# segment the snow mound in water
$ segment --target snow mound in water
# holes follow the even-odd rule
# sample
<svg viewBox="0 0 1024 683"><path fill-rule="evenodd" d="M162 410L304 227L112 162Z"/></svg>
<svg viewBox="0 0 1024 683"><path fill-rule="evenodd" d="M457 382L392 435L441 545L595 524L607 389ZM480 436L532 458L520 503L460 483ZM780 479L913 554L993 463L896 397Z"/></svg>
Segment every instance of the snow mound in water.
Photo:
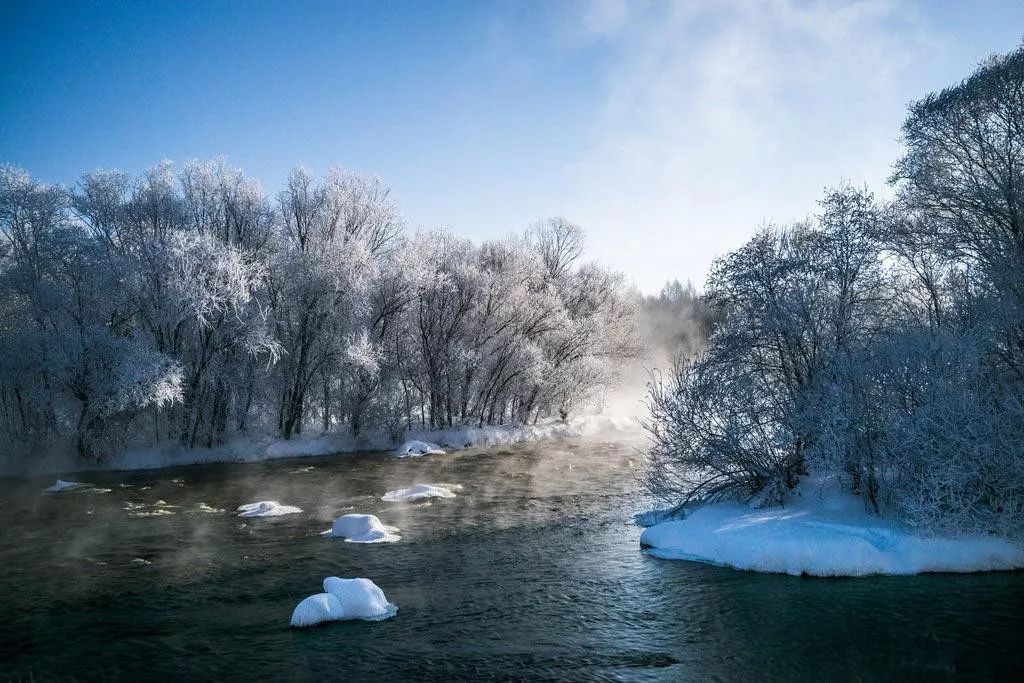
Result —
<svg viewBox="0 0 1024 683"><path fill-rule="evenodd" d="M384 525L379 518L374 515L354 514L346 514L336 519L331 530L325 534L335 537L343 537L346 541L356 543L368 543L395 542L401 539L396 533L400 529Z"/></svg>
<svg viewBox="0 0 1024 683"><path fill-rule="evenodd" d="M298 513L302 512L301 508L281 504L276 501L261 501L240 506L236 509L240 512L239 517L272 517Z"/></svg>
<svg viewBox="0 0 1024 683"><path fill-rule="evenodd" d="M1005 540L989 536L936 537L922 535L891 520L869 514L858 497L836 492L816 495L805 488L793 503L783 508L755 509L739 503L722 502L697 508L684 519L658 523L643 531L640 541L650 555L661 558L697 561L754 571L819 576L904 575L931 572L968 572L1024 568L1024 550Z"/></svg>
<svg viewBox="0 0 1024 683"><path fill-rule="evenodd" d="M396 490L387 492L382 496L382 500L388 502L411 502L433 498L452 498L457 495L449 489L435 485L417 484L409 488Z"/></svg>
<svg viewBox="0 0 1024 683"><path fill-rule="evenodd" d="M399 457L417 457L430 454L445 454L446 452L439 446L433 443L417 440L411 440L402 444L394 453Z"/></svg>
<svg viewBox="0 0 1024 683"><path fill-rule="evenodd" d="M78 489L92 487L92 485L87 483L79 482L66 481L58 479L55 484L43 490L48 493L54 493Z"/></svg>
<svg viewBox="0 0 1024 683"><path fill-rule="evenodd" d="M365 578L343 579L336 577L327 577L322 584L326 592L307 597L298 604L292 614L290 625L294 627L306 627L329 621L356 619L375 621L384 620L397 614L397 607L388 602L382 590L370 580Z"/></svg>

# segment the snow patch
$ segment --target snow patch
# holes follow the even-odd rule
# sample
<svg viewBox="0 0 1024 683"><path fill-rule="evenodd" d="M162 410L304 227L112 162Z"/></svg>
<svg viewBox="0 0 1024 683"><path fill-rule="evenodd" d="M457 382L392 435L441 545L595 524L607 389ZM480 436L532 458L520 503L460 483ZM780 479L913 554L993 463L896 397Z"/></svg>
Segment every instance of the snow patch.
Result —
<svg viewBox="0 0 1024 683"><path fill-rule="evenodd" d="M370 543L393 542L400 540L400 536L395 534L400 530L395 527L384 525L379 518L374 515L354 514L346 514L336 519L331 530L324 533L326 535L345 538L346 542L361 543Z"/></svg>
<svg viewBox="0 0 1024 683"><path fill-rule="evenodd" d="M813 492L808 485L797 488L793 503L783 508L756 509L736 502L722 502L696 508L684 519L657 523L642 532L640 543L654 557L702 562L753 571L818 576L905 575L932 572L965 572L1024 569L1024 550L1008 541L990 536L937 537L923 535L895 522L867 513L860 498L836 491Z"/></svg>
<svg viewBox="0 0 1024 683"><path fill-rule="evenodd" d="M453 498L457 495L448 488L436 485L422 484L417 484L409 488L395 490L387 492L382 496L382 500L386 502L413 502L433 498Z"/></svg>
<svg viewBox="0 0 1024 683"><path fill-rule="evenodd" d="M86 483L83 481L66 481L58 478L56 483L43 489L43 494L60 494L68 492L72 490L88 490L88 492L95 494L107 494L111 493L111 488L100 488L90 483Z"/></svg>
<svg viewBox="0 0 1024 683"><path fill-rule="evenodd" d="M238 435L224 444L209 448L182 449L178 440L168 440L152 446L130 447L102 462L75 460L63 452L60 458L38 458L16 464L0 462L0 471L20 474L68 472L71 467L96 470L142 470L221 462L258 462L281 458L316 456L369 451L394 451L402 442L421 441L445 450L503 445L552 439L564 439L608 432L636 432L638 428L634 420L597 416L584 416L568 421L547 421L535 425L507 426L495 425L482 427L460 426L438 430L409 430L400 441L382 430L372 430L358 438L345 431L296 436L284 441L274 434Z"/></svg>
<svg viewBox="0 0 1024 683"><path fill-rule="evenodd" d="M295 607L289 624L294 627L306 627L329 621L356 619L375 621L383 620L394 616L397 612L397 607L389 602L381 589L370 580L365 578L343 579L336 577L327 577L322 584L326 592L307 597Z"/></svg>
<svg viewBox="0 0 1024 683"><path fill-rule="evenodd" d="M683 518L685 513L674 508L660 508L638 513L633 516L633 520L636 525L645 528L651 527L667 521L677 520Z"/></svg>
<svg viewBox="0 0 1024 683"><path fill-rule="evenodd" d="M432 454L443 454L447 453L436 444L424 441L416 440L411 440L402 444L394 453L399 457L417 457Z"/></svg>
<svg viewBox="0 0 1024 683"><path fill-rule="evenodd" d="M76 488L81 488L86 486L90 486L93 484L80 481L66 481L62 479L57 479L57 482L44 490L48 494L57 494L61 492L61 490L72 490Z"/></svg>
<svg viewBox="0 0 1024 683"><path fill-rule="evenodd" d="M239 517L273 517L286 515L290 514L301 513L303 509L293 506L283 505L276 501L261 501L240 506L236 509L240 512Z"/></svg>

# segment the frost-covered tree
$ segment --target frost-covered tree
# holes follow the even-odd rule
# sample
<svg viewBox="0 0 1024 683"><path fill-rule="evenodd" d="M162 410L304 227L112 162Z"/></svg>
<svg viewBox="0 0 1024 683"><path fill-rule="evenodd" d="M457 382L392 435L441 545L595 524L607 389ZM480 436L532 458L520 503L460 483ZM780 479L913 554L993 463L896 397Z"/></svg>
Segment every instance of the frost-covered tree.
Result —
<svg viewBox="0 0 1024 683"><path fill-rule="evenodd" d="M868 194L847 188L827 193L818 219L779 231L763 231L742 248L718 261L707 284L707 298L721 318L704 351L651 386L649 429L653 442L646 481L653 492L675 503L726 496L780 503L808 471L831 478L862 497L868 507L928 530L1024 535L1024 451L1020 429L1024 390L1024 244L1021 231L1024 91L1024 49L986 61L968 80L913 104L903 130L908 152L896 165L897 199L879 207Z"/></svg>
<svg viewBox="0 0 1024 683"><path fill-rule="evenodd" d="M287 438L307 430L384 431L396 437L410 427L530 421L563 415L600 396L602 387L615 380L617 360L635 352L633 307L618 275L582 262L583 230L561 218L536 225L525 236L476 245L443 232L424 232L407 239L397 206L381 181L335 169L320 181L298 168L273 201L246 175L219 159L176 166L164 161L138 177L115 171L87 172L74 190L42 184L17 168L0 170L0 428L22 452L41 444L75 445L83 456L104 457L124 445L176 440L185 447L212 446L241 431L273 431Z"/></svg>
<svg viewBox="0 0 1024 683"><path fill-rule="evenodd" d="M346 409L344 417L358 430L368 391L378 370L364 362L376 355L369 351L369 325L373 307L370 300L383 258L390 252L403 222L388 192L380 183L333 169L323 184L315 184L310 174L299 168L289 176L287 187L278 197L281 233L272 267L271 292L276 333L284 352L280 368L278 427L285 438L302 430L308 407L316 394L321 400L321 423L328 429L334 401Z"/></svg>
<svg viewBox="0 0 1024 683"><path fill-rule="evenodd" d="M2 298L6 323L0 336L0 358L4 358L0 379L6 430L15 440L29 444L51 441L72 434L78 451L83 456L95 455L99 447L111 445L106 440L110 421L130 419L148 406L165 407L181 398L181 373L174 360L152 349L133 332L134 305L131 292L137 281L134 265L119 252L110 252L110 239L97 240L70 217L70 198L63 189L38 183L22 171L6 168L0 170L0 233L7 241L0 255L0 275L6 295Z"/></svg>
<svg viewBox="0 0 1024 683"><path fill-rule="evenodd" d="M870 195L848 187L826 194L819 218L781 230L763 229L746 246L716 262L707 286L707 297L722 318L705 351L693 361L679 365L666 384L656 380L648 399L653 414L649 427L653 438L651 486L659 495L688 497L732 493L780 501L806 470L805 453L818 437L818 426L806 417L809 398L821 383L829 381L839 362L869 342L884 322L890 298L872 235L879 218Z"/></svg>

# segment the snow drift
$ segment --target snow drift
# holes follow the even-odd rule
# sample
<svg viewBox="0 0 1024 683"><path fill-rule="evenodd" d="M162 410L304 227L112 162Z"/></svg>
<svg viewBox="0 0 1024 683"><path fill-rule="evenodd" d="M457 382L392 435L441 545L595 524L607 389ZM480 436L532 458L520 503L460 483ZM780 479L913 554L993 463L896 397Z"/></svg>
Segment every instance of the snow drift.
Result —
<svg viewBox="0 0 1024 683"><path fill-rule="evenodd" d="M448 488L437 485L417 484L411 487L387 492L382 496L382 500L388 502L413 502L433 498L452 498L457 495Z"/></svg>
<svg viewBox="0 0 1024 683"><path fill-rule="evenodd" d="M861 500L854 496L833 491L819 496L803 487L793 504L783 508L755 509L739 503L717 503L697 508L683 519L663 521L644 530L640 542L650 555L660 558L696 561L753 571L818 576L904 575L931 572L968 572L1024 568L1024 550L1008 541L988 536L935 537L922 535L900 524L867 513Z"/></svg>
<svg viewBox="0 0 1024 683"><path fill-rule="evenodd" d="M323 583L325 592L307 597L295 607L289 624L294 627L306 627L329 621L356 619L375 621L384 620L397 614L397 607L389 602L381 589L370 580L365 578L343 579L336 577L327 577Z"/></svg>
<svg viewBox="0 0 1024 683"><path fill-rule="evenodd" d="M431 454L443 454L447 453L436 444L424 441L416 440L411 440L402 444L394 453L399 457L416 457Z"/></svg>
<svg viewBox="0 0 1024 683"><path fill-rule="evenodd" d="M400 540L400 536L396 535L398 528L384 525L379 518L374 515L354 514L346 514L336 519L331 529L325 535L344 538L347 542L358 543L370 543L393 542Z"/></svg>
<svg viewBox="0 0 1024 683"><path fill-rule="evenodd" d="M236 509L240 512L239 517L273 517L286 515L290 514L301 513L303 509L293 506L283 505L276 501L261 501L240 506Z"/></svg>

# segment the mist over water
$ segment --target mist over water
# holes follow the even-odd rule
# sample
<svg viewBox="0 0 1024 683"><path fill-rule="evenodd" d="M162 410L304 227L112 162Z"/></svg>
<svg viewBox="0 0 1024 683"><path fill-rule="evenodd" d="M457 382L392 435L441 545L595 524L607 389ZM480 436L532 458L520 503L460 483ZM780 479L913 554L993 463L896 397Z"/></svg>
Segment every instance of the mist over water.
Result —
<svg viewBox="0 0 1024 683"><path fill-rule="evenodd" d="M444 678L491 675L501 678L630 679L876 677L884 670L922 676L1005 675L1024 666L1019 644L1024 636L1024 575L927 576L846 580L802 580L650 558L641 553L631 515L651 505L633 478L644 442L641 434L470 450L403 460L380 454L360 454L137 472L89 472L76 478L99 488L44 496L53 479L0 479L0 509L7 520L0 548L0 672L6 678L157 678L304 679ZM400 609L396 617L380 623L340 622L301 631L287 627L292 608L330 575L371 578ZM374 514L400 530L401 542L365 546L319 535L346 512ZM454 486L457 497L420 504L390 504L379 500L385 492L419 483ZM305 513L266 519L237 518L237 505L270 499L302 508Z"/></svg>

